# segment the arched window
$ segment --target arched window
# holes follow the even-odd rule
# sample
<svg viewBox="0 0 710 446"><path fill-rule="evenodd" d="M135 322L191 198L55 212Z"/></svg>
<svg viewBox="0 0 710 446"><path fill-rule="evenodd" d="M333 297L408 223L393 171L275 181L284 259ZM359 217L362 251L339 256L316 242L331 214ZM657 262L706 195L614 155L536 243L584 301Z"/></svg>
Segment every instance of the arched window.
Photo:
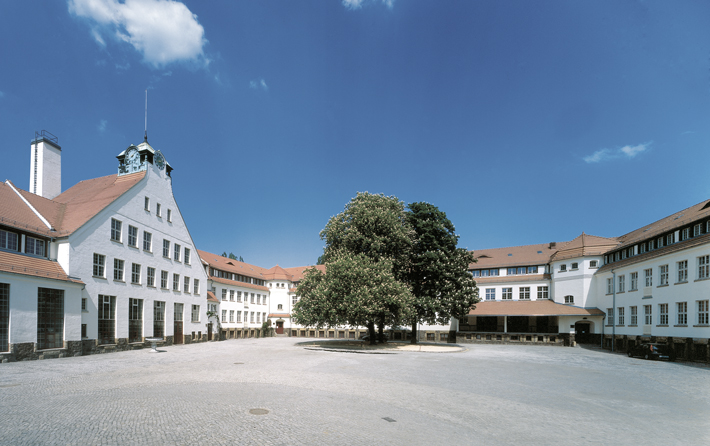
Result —
<svg viewBox="0 0 710 446"><path fill-rule="evenodd" d="M572 295L568 295L564 297L565 303L566 304L573 304L574 302L574 297Z"/></svg>
<svg viewBox="0 0 710 446"><path fill-rule="evenodd" d="M278 307L276 307L280 310L284 309L283 308L283 305L282 304L278 304Z"/></svg>

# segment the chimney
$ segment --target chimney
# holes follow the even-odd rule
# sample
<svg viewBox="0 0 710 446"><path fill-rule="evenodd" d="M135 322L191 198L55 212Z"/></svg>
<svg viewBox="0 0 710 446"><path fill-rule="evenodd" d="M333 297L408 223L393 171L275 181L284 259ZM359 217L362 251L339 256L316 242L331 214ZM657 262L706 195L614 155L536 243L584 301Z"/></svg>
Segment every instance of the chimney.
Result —
<svg viewBox="0 0 710 446"><path fill-rule="evenodd" d="M556 242L550 242L549 245L549 249L555 249L556 247Z"/></svg>
<svg viewBox="0 0 710 446"><path fill-rule="evenodd" d="M58 138L45 130L39 132L35 132L35 137L31 142L31 158L29 191L35 194L49 199L53 199L61 193L61 148L58 144Z"/></svg>

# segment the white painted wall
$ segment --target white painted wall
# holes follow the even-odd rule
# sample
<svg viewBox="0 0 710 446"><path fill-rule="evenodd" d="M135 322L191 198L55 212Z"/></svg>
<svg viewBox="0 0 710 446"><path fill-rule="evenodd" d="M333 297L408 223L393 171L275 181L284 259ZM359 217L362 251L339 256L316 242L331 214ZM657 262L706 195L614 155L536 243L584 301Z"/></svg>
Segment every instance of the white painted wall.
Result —
<svg viewBox="0 0 710 446"><path fill-rule="evenodd" d="M52 200L61 193L61 150L51 144L41 141L31 144L30 180L29 191L34 193L35 167L35 149L36 151L36 173L37 187L36 194Z"/></svg>

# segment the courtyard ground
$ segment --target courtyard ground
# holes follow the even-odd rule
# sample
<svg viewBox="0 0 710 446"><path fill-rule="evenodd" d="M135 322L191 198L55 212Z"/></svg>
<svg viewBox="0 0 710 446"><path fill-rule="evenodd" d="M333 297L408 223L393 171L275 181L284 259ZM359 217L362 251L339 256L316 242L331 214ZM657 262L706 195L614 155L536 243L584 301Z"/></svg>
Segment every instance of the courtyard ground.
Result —
<svg viewBox="0 0 710 446"><path fill-rule="evenodd" d="M153 445L175 444L198 445L585 445L589 444L710 445L710 368L688 364L640 360L596 349L505 345L467 345L447 352L395 350L340 350L299 343L299 338L265 338L163 347L163 353L152 354L145 350L71 358L0 364L0 445L62 444Z"/></svg>

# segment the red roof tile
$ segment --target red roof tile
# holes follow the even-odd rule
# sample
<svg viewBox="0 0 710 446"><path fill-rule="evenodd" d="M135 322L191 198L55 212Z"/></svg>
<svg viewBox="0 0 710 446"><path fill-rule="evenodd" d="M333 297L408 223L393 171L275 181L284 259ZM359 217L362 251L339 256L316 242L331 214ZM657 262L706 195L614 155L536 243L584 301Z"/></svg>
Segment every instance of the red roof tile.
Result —
<svg viewBox="0 0 710 446"><path fill-rule="evenodd" d="M39 277L70 282L80 284L84 283L79 279L69 277L63 269L57 262L35 257L3 251L0 251L0 271L16 274Z"/></svg>
<svg viewBox="0 0 710 446"><path fill-rule="evenodd" d="M514 315L537 316L603 316L605 313L596 308L583 308L560 304L554 302L549 300L533 300L531 301L485 301L477 303L475 309L471 310L468 314L472 316L501 316Z"/></svg>

